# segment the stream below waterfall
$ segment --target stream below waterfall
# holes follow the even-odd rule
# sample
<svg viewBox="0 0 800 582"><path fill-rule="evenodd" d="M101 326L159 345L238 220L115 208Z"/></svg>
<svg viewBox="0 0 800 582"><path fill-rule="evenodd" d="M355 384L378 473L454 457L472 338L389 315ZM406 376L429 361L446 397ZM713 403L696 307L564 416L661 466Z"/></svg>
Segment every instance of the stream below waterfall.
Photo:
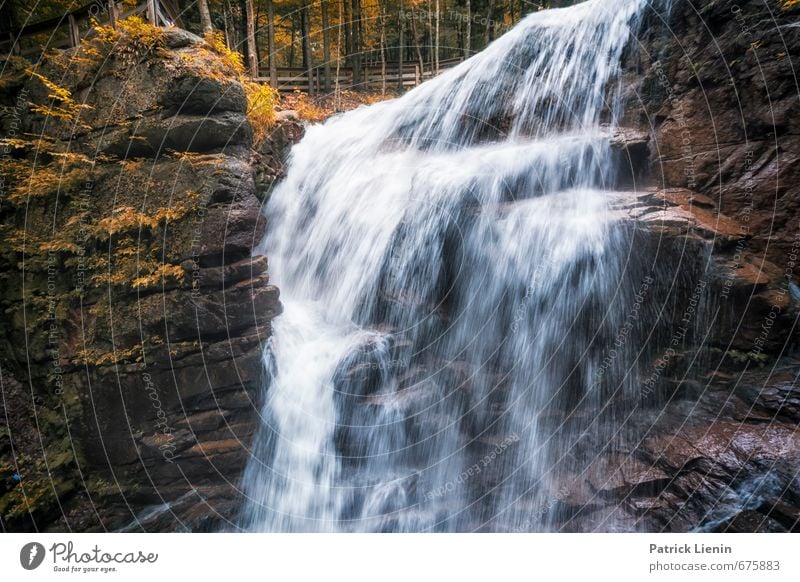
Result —
<svg viewBox="0 0 800 582"><path fill-rule="evenodd" d="M619 188L616 158L609 141L620 113L620 63L646 8L645 0L591 0L573 7L534 12L481 53L397 99L361 108L309 128L303 140L293 149L284 181L276 187L267 205L268 232L260 250L271 258L271 278L281 290L284 313L277 318L264 358L267 371L262 422L242 484L247 499L238 526L250 531L545 531L553 529L559 500L569 495L564 476L597 469L595 454L625 437L626 419L636 394L638 337L648 332L646 317L624 329L648 272L608 202ZM609 357L609 348L624 330L626 340Z"/></svg>

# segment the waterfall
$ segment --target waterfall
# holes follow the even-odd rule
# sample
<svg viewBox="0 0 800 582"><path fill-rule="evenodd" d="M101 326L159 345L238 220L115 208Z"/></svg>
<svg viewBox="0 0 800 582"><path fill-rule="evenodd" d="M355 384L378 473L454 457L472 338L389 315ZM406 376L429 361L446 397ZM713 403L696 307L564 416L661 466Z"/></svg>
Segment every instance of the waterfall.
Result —
<svg viewBox="0 0 800 582"><path fill-rule="evenodd" d="M272 280L281 288L284 313L278 317L264 357L267 374L262 422L244 478L245 503L238 526L254 531L540 531L553 529L564 500L579 493L570 489L568 476L592 470L594 453L620 436L628 401L636 400L635 329L623 329L643 276L631 258L629 234L610 208L617 177L609 138L620 110L618 73L623 52L641 17L645 0L590 0L574 7L534 12L481 53L400 98L355 110L311 128L292 152L287 175L267 203L268 233L261 250L270 257Z"/></svg>

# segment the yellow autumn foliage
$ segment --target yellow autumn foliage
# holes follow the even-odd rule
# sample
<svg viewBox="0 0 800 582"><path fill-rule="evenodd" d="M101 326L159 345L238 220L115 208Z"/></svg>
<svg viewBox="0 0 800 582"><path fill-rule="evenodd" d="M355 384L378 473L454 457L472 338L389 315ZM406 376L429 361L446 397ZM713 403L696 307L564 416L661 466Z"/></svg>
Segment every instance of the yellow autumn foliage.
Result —
<svg viewBox="0 0 800 582"><path fill-rule="evenodd" d="M161 28L151 25L139 16L131 16L131 17L118 21L116 29L110 25L99 25L95 20L93 27L96 37L102 45L109 46L116 56L124 60L138 58L150 51L164 47L164 33Z"/></svg>
<svg viewBox="0 0 800 582"><path fill-rule="evenodd" d="M261 144L268 135L270 130L275 122L275 106L279 101L279 95L278 91L267 84L261 84L250 81L242 81L247 98L248 106L246 115L253 130L253 135L254 143L256 147Z"/></svg>
<svg viewBox="0 0 800 582"><path fill-rule="evenodd" d="M32 102L29 103L30 110L35 113L68 121L75 121L80 113L80 111L88 106L77 103L73 98L71 93L68 89L57 84L29 67L26 69L26 73L40 82L49 92L47 97L50 101L50 105L44 105Z"/></svg>
<svg viewBox="0 0 800 582"><path fill-rule="evenodd" d="M180 266L163 263L153 269L148 273L140 276L134 279L131 285L136 289L156 287L163 282L170 279L180 281L184 278L185 272Z"/></svg>
<svg viewBox="0 0 800 582"><path fill-rule="evenodd" d="M208 48L217 55L232 69L241 77L245 75L245 70L242 56L240 52L228 48L225 42L224 35L218 31L217 33L209 33L204 35L204 39Z"/></svg>
<svg viewBox="0 0 800 582"><path fill-rule="evenodd" d="M5 165L2 172L8 183L12 184L7 199L11 204L20 205L27 203L31 198L43 198L59 192L67 192L76 188L89 179L91 172L91 166L46 165L31 167L29 162L25 160L6 160Z"/></svg>

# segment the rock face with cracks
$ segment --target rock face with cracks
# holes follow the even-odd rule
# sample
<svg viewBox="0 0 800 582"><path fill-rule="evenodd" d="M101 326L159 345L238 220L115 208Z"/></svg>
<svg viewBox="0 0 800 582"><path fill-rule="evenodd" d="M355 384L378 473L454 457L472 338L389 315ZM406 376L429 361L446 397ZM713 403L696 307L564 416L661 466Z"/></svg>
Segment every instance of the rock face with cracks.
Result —
<svg viewBox="0 0 800 582"><path fill-rule="evenodd" d="M130 39L118 38L112 48L98 39L43 61L31 72L12 59L3 78L3 135L17 138L5 144L4 189L0 210L4 241L1 250L3 331L0 348L3 396L0 429L0 522L4 530L194 530L219 527L231 520L239 504L237 485L258 420L264 342L270 337L270 322L281 310L278 289L269 283L267 257L253 253L267 227L260 207L280 174L289 147L302 130L293 122L277 124L265 142L254 148L245 95L234 69L202 40L181 30L165 30L127 50ZM31 104L48 103L49 82L67 90L71 97L40 113Z"/></svg>
<svg viewBox="0 0 800 582"><path fill-rule="evenodd" d="M203 530L228 527L242 501L238 484L258 418L263 347L280 307L279 291L269 283L268 258L252 251L268 227L260 209L302 129L287 117L255 150L246 114L247 99L233 69L195 36L172 29L142 49L84 55L85 46L48 59L36 72L70 91L72 101L55 99L62 116L44 115L29 104L52 101L53 89L10 61L0 85L4 142L0 258L2 325L0 364L3 397L0 418L0 517L3 530ZM587 471L559 476L546 507L530 509L560 531L797 531L800 518L800 390L797 385L798 252L800 248L800 109L794 48L800 46L799 9L762 1L674 1L667 19L649 16L625 56L625 114L612 140L620 163L621 192L610 202L642 256L652 260L658 283L651 300L664 307L649 350L643 353L641 395L625 437L611 450L585 442L578 454L595 460ZM509 435L484 435L498 443Z"/></svg>
<svg viewBox="0 0 800 582"><path fill-rule="evenodd" d="M800 106L795 48L800 42L797 7L787 8L781 3L676 0L666 20L650 15L626 57L624 88L628 104L615 143L635 191L613 202L618 213L632 225L639 250L660 267L659 284L673 286L675 300L665 312L668 333L676 335L690 306L695 314L693 323L671 352L672 340L666 336L645 368L638 411L630 420L632 438L614 451L589 451L596 460L593 470L553 486L555 528L565 531L641 530L646 531L797 531L800 526L800 448L797 375L798 259L800 255L800 144L797 122ZM701 303L691 301L699 285L703 290Z"/></svg>

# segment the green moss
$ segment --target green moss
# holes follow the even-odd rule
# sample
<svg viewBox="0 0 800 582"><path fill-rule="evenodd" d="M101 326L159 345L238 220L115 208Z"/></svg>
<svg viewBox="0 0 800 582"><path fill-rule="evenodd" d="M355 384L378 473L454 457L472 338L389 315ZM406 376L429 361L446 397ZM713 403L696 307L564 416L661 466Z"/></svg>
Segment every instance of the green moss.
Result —
<svg viewBox="0 0 800 582"><path fill-rule="evenodd" d="M765 365L770 359L769 355L762 353L755 353L751 351L744 351L733 349L723 350L716 347L708 348L708 353L718 357L723 356L729 363L741 366L749 364L754 364L760 367Z"/></svg>

